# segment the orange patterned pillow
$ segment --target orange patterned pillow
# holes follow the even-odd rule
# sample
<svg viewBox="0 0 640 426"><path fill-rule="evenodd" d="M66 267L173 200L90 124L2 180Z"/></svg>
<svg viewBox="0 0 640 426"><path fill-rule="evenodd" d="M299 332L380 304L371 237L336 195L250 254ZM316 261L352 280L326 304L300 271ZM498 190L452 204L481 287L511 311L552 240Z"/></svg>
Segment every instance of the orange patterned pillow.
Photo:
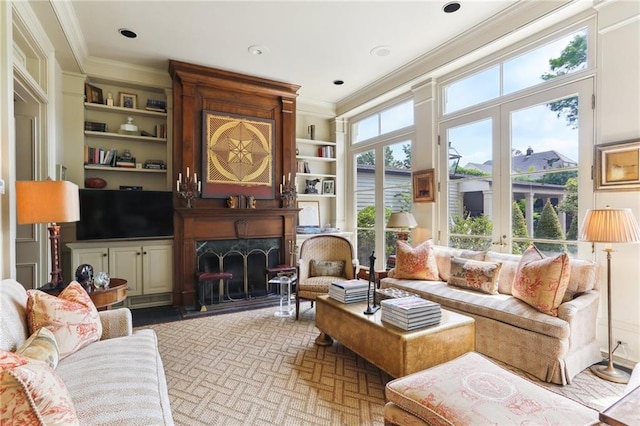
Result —
<svg viewBox="0 0 640 426"><path fill-rule="evenodd" d="M403 279L415 279L435 281L440 280L434 252L432 240L428 240L413 248L408 244L402 240L398 240L396 250L396 264L394 274L394 278Z"/></svg>
<svg viewBox="0 0 640 426"><path fill-rule="evenodd" d="M87 293L80 284L74 281L63 290L58 297L53 296L39 290L28 290L27 315L29 327L31 333L44 326L52 332L58 345L61 359L62 359L85 346L100 339L102 332L102 324L95 306Z"/></svg>
<svg viewBox="0 0 640 426"><path fill-rule="evenodd" d="M569 256L565 253L551 257L545 257L535 246L530 246L523 255L519 263L512 291L512 295L542 312L557 317L557 309L561 303L569 283L570 269Z"/></svg>
<svg viewBox="0 0 640 426"><path fill-rule="evenodd" d="M11 352L0 351L0 395L2 395L2 404L0 408L0 424L49 425L79 425L75 408L64 383L52 368L46 362L30 359Z"/></svg>

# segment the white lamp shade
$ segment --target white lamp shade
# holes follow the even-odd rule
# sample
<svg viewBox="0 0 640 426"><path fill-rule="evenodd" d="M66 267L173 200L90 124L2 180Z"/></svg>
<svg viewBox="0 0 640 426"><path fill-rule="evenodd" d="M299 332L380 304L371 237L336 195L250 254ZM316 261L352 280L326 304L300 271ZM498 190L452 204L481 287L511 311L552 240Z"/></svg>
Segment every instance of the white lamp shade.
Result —
<svg viewBox="0 0 640 426"><path fill-rule="evenodd" d="M57 181L48 180L44 181L16 181L17 220L19 224L49 223L64 222L74 222L80 220L79 197L79 190L77 185L67 181Z"/></svg>
<svg viewBox="0 0 640 426"><path fill-rule="evenodd" d="M640 228L630 209L598 209L588 210L584 220L579 239L584 241L604 243L627 243L640 241Z"/></svg>
<svg viewBox="0 0 640 426"><path fill-rule="evenodd" d="M409 229L417 227L417 222L412 214L408 212L397 212L391 214L388 220L387 224L387 228L394 228Z"/></svg>

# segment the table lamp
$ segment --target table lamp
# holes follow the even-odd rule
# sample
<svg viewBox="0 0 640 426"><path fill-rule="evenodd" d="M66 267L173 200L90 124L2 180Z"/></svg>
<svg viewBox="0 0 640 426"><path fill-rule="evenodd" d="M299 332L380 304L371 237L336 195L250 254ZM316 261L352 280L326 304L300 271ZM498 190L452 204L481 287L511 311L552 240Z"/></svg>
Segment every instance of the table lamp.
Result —
<svg viewBox="0 0 640 426"><path fill-rule="evenodd" d="M607 304L608 326L608 365L594 365L591 370L597 377L617 383L628 383L629 375L623 371L614 367L612 345L613 341L612 332L611 299L611 254L612 250L611 243L628 243L640 241L640 228L630 209L607 209L595 209L587 211L580 234L580 240L596 243L606 243L605 248L607 263Z"/></svg>
<svg viewBox="0 0 640 426"><path fill-rule="evenodd" d="M60 229L58 222L74 222L80 220L79 199L79 190L77 185L67 181L60 181L47 180L43 181L16 181L17 217L18 224L29 224L48 223L49 236L51 247L51 280L48 284L52 288L62 286L63 282L61 266Z"/></svg>
<svg viewBox="0 0 640 426"><path fill-rule="evenodd" d="M386 227L393 229L399 229L396 231L398 240L408 241L409 236L411 229L416 227L417 223L412 213L408 212L396 212L391 214L388 220Z"/></svg>

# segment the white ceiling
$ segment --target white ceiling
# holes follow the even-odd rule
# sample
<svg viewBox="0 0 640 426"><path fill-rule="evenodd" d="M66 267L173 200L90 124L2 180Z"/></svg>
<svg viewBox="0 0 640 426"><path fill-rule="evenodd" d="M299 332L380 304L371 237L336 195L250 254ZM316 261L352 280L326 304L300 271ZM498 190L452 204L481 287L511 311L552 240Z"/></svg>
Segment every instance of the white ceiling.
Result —
<svg viewBox="0 0 640 426"><path fill-rule="evenodd" d="M448 0L397 1L98 1L76 0L70 2L79 30L74 31L88 58L99 58L163 70L168 70L168 60L172 59L301 85L299 101L335 104L358 91L518 2L513 0L460 0L461 10L448 15L441 10ZM121 28L131 29L139 35L136 39L126 39L117 32ZM253 45L267 46L268 53L256 55L249 53L248 48ZM378 46L387 46L390 52L389 56L377 56L369 53ZM333 85L333 80L344 80L342 86ZM44 7L40 4L33 7L36 12Z"/></svg>

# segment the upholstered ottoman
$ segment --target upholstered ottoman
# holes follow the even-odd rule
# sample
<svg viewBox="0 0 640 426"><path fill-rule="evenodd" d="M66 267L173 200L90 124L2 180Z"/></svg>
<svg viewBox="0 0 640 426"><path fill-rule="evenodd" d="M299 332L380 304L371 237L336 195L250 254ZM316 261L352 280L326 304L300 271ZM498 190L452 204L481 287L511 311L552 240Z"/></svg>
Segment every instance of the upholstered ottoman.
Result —
<svg viewBox="0 0 640 426"><path fill-rule="evenodd" d="M478 353L470 352L446 363L388 382L386 386L386 397L388 402L384 409L385 425L516 425L587 425L598 423L598 412L560 395L554 393L504 369Z"/></svg>

